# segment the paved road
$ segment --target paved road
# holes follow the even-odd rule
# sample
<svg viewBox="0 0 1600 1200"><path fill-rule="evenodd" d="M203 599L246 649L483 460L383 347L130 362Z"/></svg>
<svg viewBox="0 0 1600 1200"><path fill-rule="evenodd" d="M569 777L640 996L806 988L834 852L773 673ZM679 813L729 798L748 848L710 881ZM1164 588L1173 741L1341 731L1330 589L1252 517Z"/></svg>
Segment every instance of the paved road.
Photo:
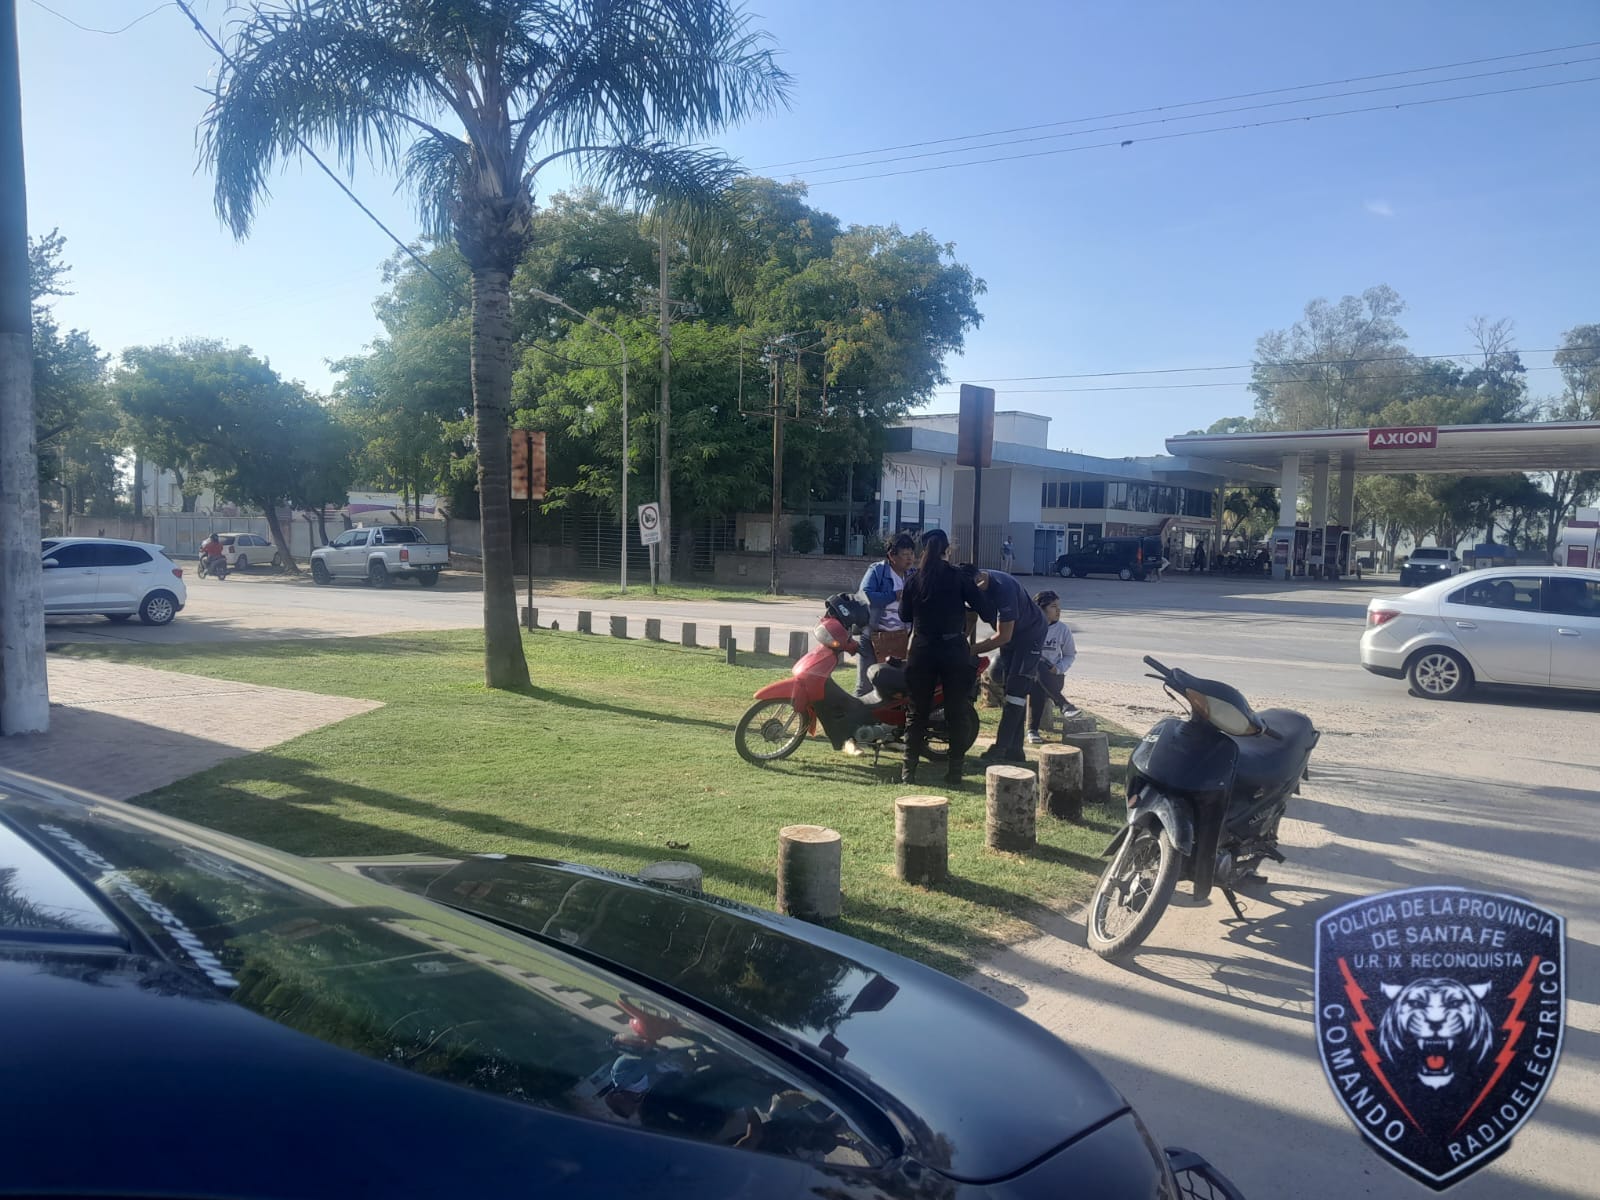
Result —
<svg viewBox="0 0 1600 1200"><path fill-rule="evenodd" d="M1081 652L1068 689L1081 703L1135 729L1174 709L1138 661L1144 653L1233 682L1259 707L1281 704L1307 711L1323 731L1311 781L1283 831L1289 862L1248 898L1250 924L1237 925L1221 899L1201 907L1180 898L1129 966L1106 965L1083 949L1083 929L1075 912L1049 920L1044 934L989 963L976 982L1087 1051L1132 1099L1162 1139L1206 1151L1253 1198L1410 1197L1421 1190L1363 1147L1334 1099L1314 1055L1311 1021L1311 932L1317 914L1362 895L1429 882L1454 883L1523 895L1568 917L1568 1023L1563 1063L1541 1107L1506 1157L1452 1191L1462 1197L1518 1200L1593 1197L1600 1170L1600 897L1594 865L1599 862L1600 698L1520 693L1485 694L1468 703L1441 705L1410 697L1402 684L1367 675L1354 661L1367 598L1394 585L1294 586L1179 577L1157 584L1075 580L1062 587ZM154 642L349 634L477 626L481 596L470 590L326 588L240 578L192 587L192 606L164 631L90 621L51 621L50 639ZM592 604L597 630L612 612L627 613L636 637L646 615L660 616L670 639L679 621L735 625L742 644L756 622L781 630L814 625L818 603L667 602L644 598ZM542 620L571 628L581 601L536 597Z"/></svg>

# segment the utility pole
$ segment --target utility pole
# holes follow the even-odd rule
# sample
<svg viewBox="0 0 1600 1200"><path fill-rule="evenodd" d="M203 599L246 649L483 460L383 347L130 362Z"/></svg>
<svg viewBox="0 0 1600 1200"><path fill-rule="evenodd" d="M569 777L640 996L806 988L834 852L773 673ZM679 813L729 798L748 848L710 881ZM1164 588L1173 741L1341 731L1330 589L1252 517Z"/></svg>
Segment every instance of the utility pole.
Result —
<svg viewBox="0 0 1600 1200"><path fill-rule="evenodd" d="M661 390L658 424L658 464L661 543L656 547L659 581L669 584L672 579L670 444L670 377L671 363L670 340L671 319L669 293L669 236L668 223L664 213L658 213L660 273L659 278L660 306Z"/></svg>
<svg viewBox="0 0 1600 1200"><path fill-rule="evenodd" d="M774 352L773 361L773 394L771 416L773 426L772 437L773 474L772 495L772 529L770 543L771 566L770 579L770 594L781 595L779 534L781 518L783 462L783 427L785 418L781 401L781 358Z"/></svg>
<svg viewBox="0 0 1600 1200"><path fill-rule="evenodd" d="M42 589L39 564L40 516L32 369L31 310L16 0L0 0L0 735L43 732L49 725Z"/></svg>

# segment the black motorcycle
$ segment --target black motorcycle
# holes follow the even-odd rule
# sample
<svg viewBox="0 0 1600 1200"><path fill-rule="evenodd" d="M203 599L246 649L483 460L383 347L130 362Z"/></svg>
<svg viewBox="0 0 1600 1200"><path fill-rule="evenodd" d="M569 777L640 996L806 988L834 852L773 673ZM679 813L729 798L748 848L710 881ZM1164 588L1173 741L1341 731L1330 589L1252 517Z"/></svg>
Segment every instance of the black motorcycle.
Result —
<svg viewBox="0 0 1600 1200"><path fill-rule="evenodd" d="M229 571L226 556L222 555L209 556L200 554L197 572L199 578L214 577L220 581L226 579Z"/></svg>
<svg viewBox="0 0 1600 1200"><path fill-rule="evenodd" d="M1241 693L1225 683L1195 677L1147 657L1143 660L1169 693L1189 704L1189 718L1165 717L1148 732L1130 759L1127 784L1128 822L1103 853L1111 858L1091 898L1087 926L1089 948L1106 959L1132 951L1148 937L1167 907L1179 877L1192 880L1195 899L1204 901L1213 887L1220 887L1237 917L1244 917L1233 888L1251 877L1262 860L1285 861L1277 846L1278 826L1291 794L1297 792L1319 735L1309 718L1291 710L1274 709L1255 714Z"/></svg>

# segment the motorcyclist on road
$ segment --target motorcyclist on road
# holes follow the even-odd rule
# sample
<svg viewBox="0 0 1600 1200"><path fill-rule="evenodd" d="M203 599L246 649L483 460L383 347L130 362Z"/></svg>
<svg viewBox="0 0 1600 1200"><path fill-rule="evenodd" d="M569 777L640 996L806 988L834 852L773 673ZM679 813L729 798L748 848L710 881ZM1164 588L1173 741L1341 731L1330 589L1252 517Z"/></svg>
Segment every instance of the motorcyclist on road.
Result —
<svg viewBox="0 0 1600 1200"><path fill-rule="evenodd" d="M200 549L201 556L209 562L221 557L224 552L224 548L217 533L212 531Z"/></svg>

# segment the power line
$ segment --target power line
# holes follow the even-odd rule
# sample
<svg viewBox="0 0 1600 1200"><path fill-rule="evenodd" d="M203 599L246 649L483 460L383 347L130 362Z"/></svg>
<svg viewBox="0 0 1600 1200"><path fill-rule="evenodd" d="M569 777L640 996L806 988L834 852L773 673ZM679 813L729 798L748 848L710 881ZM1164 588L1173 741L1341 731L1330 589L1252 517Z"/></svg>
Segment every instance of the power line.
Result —
<svg viewBox="0 0 1600 1200"><path fill-rule="evenodd" d="M1600 81L1600 75L1441 97L1361 107L1193 130L1151 135L1143 138L1107 141L1085 145L994 157L819 181L808 185L813 187L940 171L973 166L1059 155L1089 150L1130 146L1137 142L1154 142L1318 120L1357 114L1426 106L1484 97L1526 92Z"/></svg>
<svg viewBox="0 0 1600 1200"><path fill-rule="evenodd" d="M1079 117L979 133L900 144L872 149L762 165L753 169L759 171L824 162L842 158L855 158L958 141L970 141L1074 124L1167 112L1176 109L1258 98L1264 96L1399 77L1595 47L1599 42L1587 42L1409 69L1229 95L1193 101Z"/></svg>
<svg viewBox="0 0 1600 1200"><path fill-rule="evenodd" d="M165 8L173 5L174 0L167 0L119 29L109 30L87 26L37 0L32 0L35 6L80 30L85 32L109 36L114 36L125 32Z"/></svg>
<svg viewBox="0 0 1600 1200"><path fill-rule="evenodd" d="M1113 385L1080 387L1019 389L1006 389L1006 395L1094 393L1099 392L1166 390L1204 388L1242 388L1251 386L1251 380L1231 380L1227 381L1151 384ZM1316 382L1310 379L1287 378L1269 381L1272 385ZM958 390L946 388L935 391L937 395L959 395ZM1552 366L1525 368L1529 370L1553 370L1559 368Z"/></svg>
<svg viewBox="0 0 1600 1200"><path fill-rule="evenodd" d="M1260 367L1293 368L1328 366L1351 366L1393 362L1400 363L1474 358L1483 354L1480 349L1446 354L1407 354L1338 359L1292 360L1264 363L1252 362L1236 364L1154 369L1141 369L1006 377L957 381L985 385L1007 382L1036 382L1054 380L1098 379L1150 375L1248 370ZM1522 355L1556 354L1564 350L1582 351L1600 350L1600 345L1579 345L1549 349L1511 350L1500 353ZM1525 370L1545 370L1551 367L1532 367Z"/></svg>
<svg viewBox="0 0 1600 1200"><path fill-rule="evenodd" d="M380 220L318 155L299 134L294 134L294 142L372 222L427 273L448 290L458 291L441 276L408 244L401 239ZM230 68L237 69L231 58L221 44L199 20L186 0L172 0L173 4L180 9L200 35Z"/></svg>
<svg viewBox="0 0 1600 1200"><path fill-rule="evenodd" d="M1187 121L1251 111L1258 111L1392 91L1432 87L1443 84L1553 69L1600 61L1600 54L1556 62L1444 77L1439 79L1330 93L1319 96L1266 102L1189 114L1151 118L1144 120L1092 127L1081 130L1011 139L949 149L931 151L817 168L821 171L839 171L1025 144Z"/></svg>

